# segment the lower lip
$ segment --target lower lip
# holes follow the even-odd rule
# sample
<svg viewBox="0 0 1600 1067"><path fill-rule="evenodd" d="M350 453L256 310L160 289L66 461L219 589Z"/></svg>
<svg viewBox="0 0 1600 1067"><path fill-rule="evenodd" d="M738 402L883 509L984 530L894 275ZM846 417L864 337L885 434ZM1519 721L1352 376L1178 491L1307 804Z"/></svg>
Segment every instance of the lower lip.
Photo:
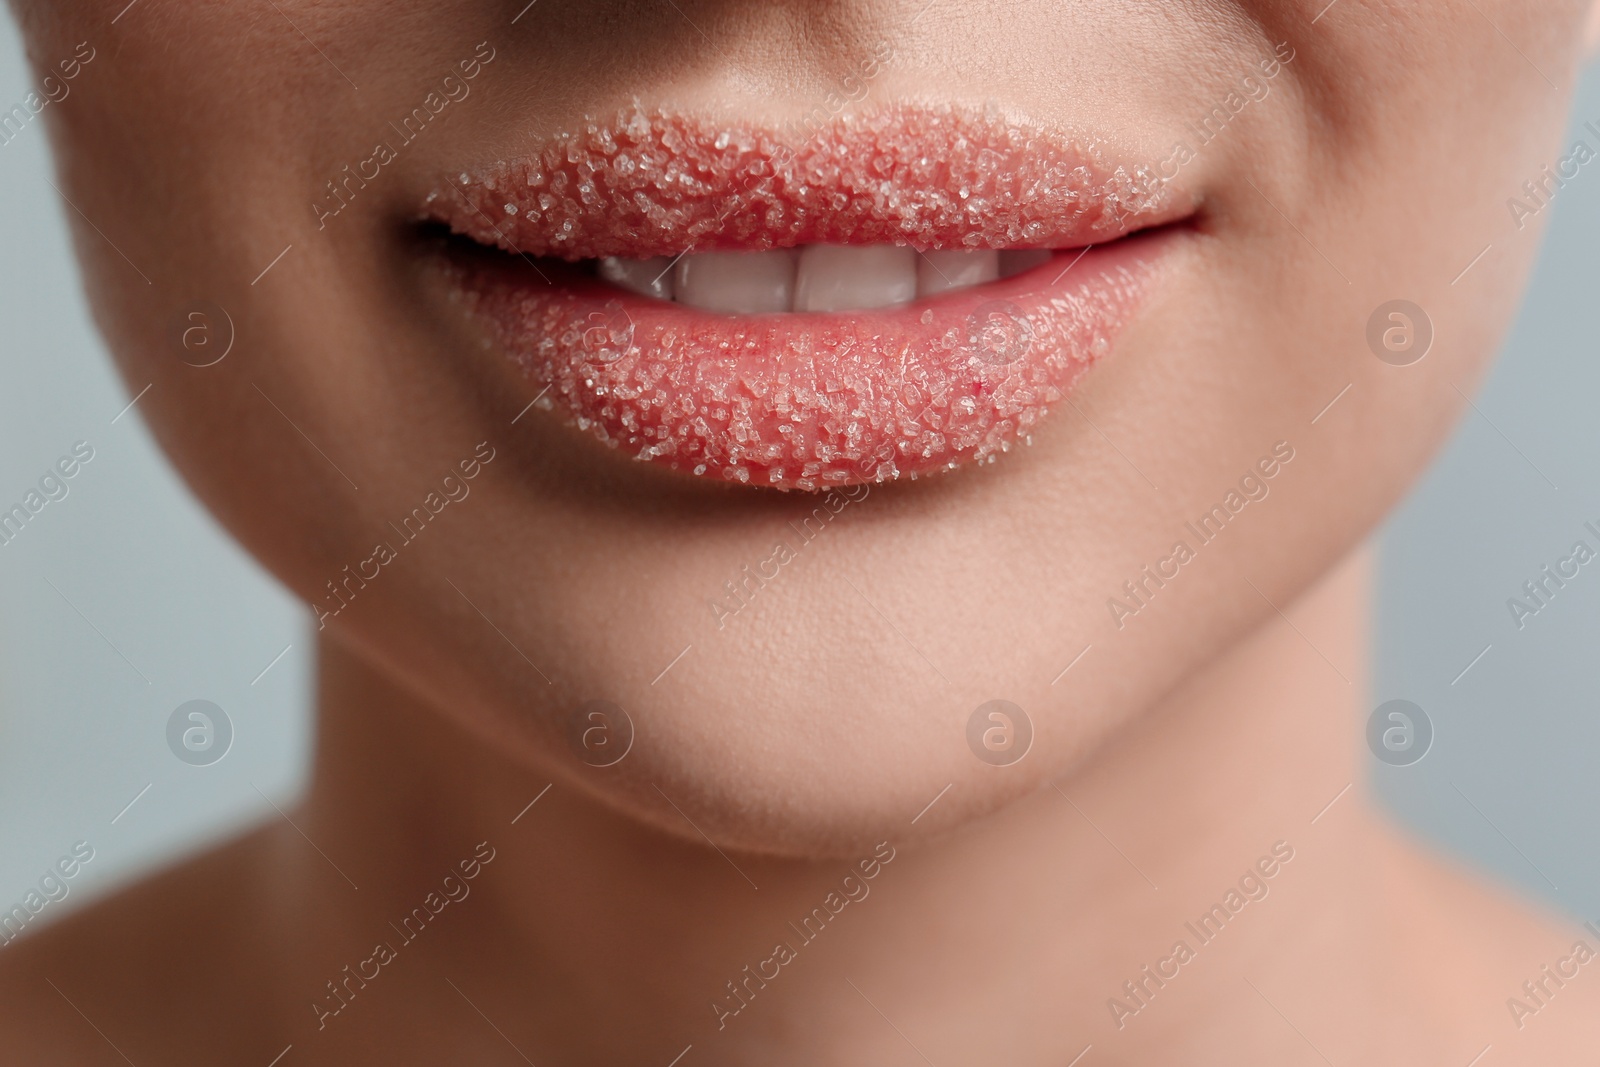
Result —
<svg viewBox="0 0 1600 1067"><path fill-rule="evenodd" d="M576 426L631 457L693 476L782 489L821 490L835 486L919 476L989 461L1025 441L1034 426L1112 346L1151 289L1171 228L1058 254L1049 262L1020 275L905 306L865 311L737 316L712 313L619 290L564 265L544 263L539 270L502 253L469 257L455 264L456 281L474 312L539 393L539 406L564 412Z"/></svg>

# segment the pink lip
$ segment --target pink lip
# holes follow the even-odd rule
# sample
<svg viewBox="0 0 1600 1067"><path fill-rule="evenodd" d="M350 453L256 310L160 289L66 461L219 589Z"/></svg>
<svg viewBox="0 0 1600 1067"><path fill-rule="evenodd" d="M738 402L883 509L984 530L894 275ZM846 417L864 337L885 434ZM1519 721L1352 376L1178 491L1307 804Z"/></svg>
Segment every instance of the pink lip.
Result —
<svg viewBox="0 0 1600 1067"><path fill-rule="evenodd" d="M1192 208L1146 172L1108 166L1071 140L1035 126L956 109L905 107L830 120L808 134L635 112L549 141L534 158L497 165L430 195L427 216L484 245L516 253L462 256L452 272L469 305L542 394L583 429L632 456L694 475L803 491L922 474L991 458L1014 445L1106 353L1153 283L1164 233L1129 235L1184 218ZM560 260L812 244L896 243L919 248L1047 248L1059 250L1052 260L1024 274L891 309L737 316L712 313L619 290Z"/></svg>

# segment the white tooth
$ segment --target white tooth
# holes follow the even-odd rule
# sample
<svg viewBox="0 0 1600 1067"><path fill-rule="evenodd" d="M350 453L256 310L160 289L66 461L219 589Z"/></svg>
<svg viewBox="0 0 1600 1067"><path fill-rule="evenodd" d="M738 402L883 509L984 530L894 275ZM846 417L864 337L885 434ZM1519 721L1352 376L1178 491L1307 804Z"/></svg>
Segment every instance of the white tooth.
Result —
<svg viewBox="0 0 1600 1067"><path fill-rule="evenodd" d="M974 250L936 250L922 253L918 262L917 293L918 297L927 297L996 280L999 276L999 254L995 249Z"/></svg>
<svg viewBox="0 0 1600 1067"><path fill-rule="evenodd" d="M633 292L665 300L674 299L671 267L673 260L669 257L653 257L645 259L629 259L617 257L605 257L599 261L599 276L613 284Z"/></svg>
<svg viewBox="0 0 1600 1067"><path fill-rule="evenodd" d="M760 252L716 252L684 255L675 267L674 288L677 302L706 310L738 314L748 314L790 311L794 287L796 253L790 248Z"/></svg>
<svg viewBox="0 0 1600 1067"><path fill-rule="evenodd" d="M672 261L669 257L653 257L646 259L628 259L616 257L606 257L600 260L599 273L602 278L620 287L640 294L667 300L673 299L673 289L670 268Z"/></svg>
<svg viewBox="0 0 1600 1067"><path fill-rule="evenodd" d="M833 311L876 308L908 303L915 299L917 291L916 252L910 248L887 245L855 246L851 247L817 245L805 247L800 254L795 289L794 311Z"/></svg>
<svg viewBox="0 0 1600 1067"><path fill-rule="evenodd" d="M1033 250L1001 250L999 257L999 273L1002 278L1013 276L1032 269L1050 260L1053 254L1049 249L1035 249Z"/></svg>

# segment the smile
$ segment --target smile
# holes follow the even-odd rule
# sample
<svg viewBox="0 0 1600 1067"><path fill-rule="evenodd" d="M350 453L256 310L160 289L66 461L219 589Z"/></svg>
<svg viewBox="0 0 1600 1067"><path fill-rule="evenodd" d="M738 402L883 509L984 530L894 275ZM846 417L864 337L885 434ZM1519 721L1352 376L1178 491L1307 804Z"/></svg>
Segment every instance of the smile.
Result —
<svg viewBox="0 0 1600 1067"><path fill-rule="evenodd" d="M1049 250L933 250L920 253L910 247L890 245L843 246L811 245L796 249L778 249L762 252L715 252L633 259L609 256L597 262L597 275L625 290L705 310L734 314L847 311L892 307L1020 274L1053 258Z"/></svg>
<svg viewBox="0 0 1600 1067"><path fill-rule="evenodd" d="M836 118L812 132L720 124L693 117L635 111L549 139L533 155L456 175L429 195L421 217L451 230L449 270L454 287L494 343L522 369L540 405L633 457L688 474L745 484L804 490L922 475L994 459L1017 444L1110 348L1151 289L1165 252L1195 209L1148 168L1113 164L1073 137L978 110L903 107Z"/></svg>

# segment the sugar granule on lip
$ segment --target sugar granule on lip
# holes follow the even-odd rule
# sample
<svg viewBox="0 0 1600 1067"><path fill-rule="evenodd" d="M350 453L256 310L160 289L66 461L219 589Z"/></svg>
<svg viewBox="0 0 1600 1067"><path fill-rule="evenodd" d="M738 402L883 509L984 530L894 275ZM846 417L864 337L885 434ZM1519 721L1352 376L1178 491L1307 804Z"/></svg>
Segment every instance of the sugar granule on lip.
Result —
<svg viewBox="0 0 1600 1067"><path fill-rule="evenodd" d="M755 249L813 244L903 244L917 249L1055 247L1111 239L1170 208L1175 194L1147 168L1106 165L1093 149L1032 124L1000 123L975 108L903 106L835 117L808 137L790 139L781 131L636 109L554 136L529 158L496 164L430 205L456 231L504 249L573 260L606 256L674 255L685 250Z"/></svg>
<svg viewBox="0 0 1600 1067"><path fill-rule="evenodd" d="M1146 170L1109 166L1069 137L972 109L908 105L835 118L812 136L786 140L781 131L636 110L553 138L530 157L475 175L430 206L458 232L522 256L470 256L457 263L459 290L505 351L579 429L638 459L708 478L783 489L818 490L845 483L912 477L993 459L1019 441L1103 354L1156 273L1136 247L1114 239L1184 213L1175 193ZM816 244L898 244L927 249L1101 246L1071 272L1041 270L931 299L926 305L844 313L721 315L621 291L568 267L571 279L554 286L524 268L526 256L571 260ZM991 324L1022 339L1012 352L986 351Z"/></svg>
<svg viewBox="0 0 1600 1067"><path fill-rule="evenodd" d="M1076 285L1029 304L1025 349L1001 363L985 362L974 347L974 319L989 303L980 296L942 302L913 319L893 312L844 315L778 315L716 318L663 303L631 317L599 290L520 285L499 275L462 279L467 298L529 377L541 385L579 428L637 458L691 473L747 484L813 490L851 482L895 480L989 459L1013 446L1109 347L1109 339L1152 271L1137 261L1093 275L1085 272Z"/></svg>

